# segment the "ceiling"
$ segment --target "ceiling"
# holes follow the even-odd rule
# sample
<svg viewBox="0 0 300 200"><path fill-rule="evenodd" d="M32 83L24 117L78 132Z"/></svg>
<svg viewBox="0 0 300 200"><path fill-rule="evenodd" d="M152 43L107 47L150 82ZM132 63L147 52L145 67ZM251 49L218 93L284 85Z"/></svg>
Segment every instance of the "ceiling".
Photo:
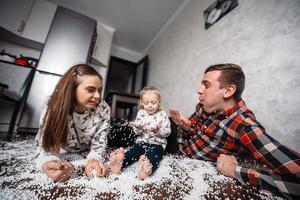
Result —
<svg viewBox="0 0 300 200"><path fill-rule="evenodd" d="M57 0L48 0L48 1L61 6L74 10L91 17L103 23L116 29L113 40L112 45L125 48L138 53L142 53L166 23L184 2L184 0L63 0L65 1Z"/></svg>

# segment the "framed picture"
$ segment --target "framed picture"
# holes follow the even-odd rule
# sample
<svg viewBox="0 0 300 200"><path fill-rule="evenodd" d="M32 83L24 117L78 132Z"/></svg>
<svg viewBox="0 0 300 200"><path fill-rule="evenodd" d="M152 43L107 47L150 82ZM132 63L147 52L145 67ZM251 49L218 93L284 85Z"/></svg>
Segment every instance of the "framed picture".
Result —
<svg viewBox="0 0 300 200"><path fill-rule="evenodd" d="M219 20L234 8L238 5L238 0L216 0L215 2L204 11L205 27L205 29L207 29Z"/></svg>

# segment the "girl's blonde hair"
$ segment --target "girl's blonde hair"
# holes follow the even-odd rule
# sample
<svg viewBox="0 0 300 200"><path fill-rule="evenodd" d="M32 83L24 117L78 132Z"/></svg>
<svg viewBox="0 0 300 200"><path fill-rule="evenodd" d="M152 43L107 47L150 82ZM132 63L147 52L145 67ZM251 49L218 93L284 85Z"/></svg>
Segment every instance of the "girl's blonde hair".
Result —
<svg viewBox="0 0 300 200"><path fill-rule="evenodd" d="M161 96L159 91L156 87L152 86L145 86L139 93L140 97L139 104L139 108L143 108L142 103L143 95L147 92L152 92L157 95L159 102L158 111L162 110L161 109Z"/></svg>

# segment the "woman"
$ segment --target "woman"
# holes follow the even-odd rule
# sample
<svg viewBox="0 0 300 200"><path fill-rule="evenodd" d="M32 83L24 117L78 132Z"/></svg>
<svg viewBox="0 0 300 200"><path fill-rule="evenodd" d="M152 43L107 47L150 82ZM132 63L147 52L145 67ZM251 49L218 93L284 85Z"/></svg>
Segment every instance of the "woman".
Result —
<svg viewBox="0 0 300 200"><path fill-rule="evenodd" d="M106 153L107 135L109 130L110 118L110 107L101 99L102 85L102 78L96 70L87 64L80 64L72 67L62 76L53 93L50 97L41 117L39 130L36 137L37 153L35 157L37 168L43 171L54 181L65 181L71 176L74 170L74 166L70 162L62 161L59 157L59 153L63 150L69 152L76 152L90 149L85 168L85 172L88 177L94 174L98 176L105 176L108 171L104 163Z"/></svg>

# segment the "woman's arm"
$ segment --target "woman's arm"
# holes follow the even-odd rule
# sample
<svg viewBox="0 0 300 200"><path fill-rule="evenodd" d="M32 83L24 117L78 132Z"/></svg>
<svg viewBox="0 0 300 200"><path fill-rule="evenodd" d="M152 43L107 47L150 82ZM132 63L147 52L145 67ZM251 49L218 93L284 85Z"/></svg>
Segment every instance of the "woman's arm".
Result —
<svg viewBox="0 0 300 200"><path fill-rule="evenodd" d="M41 115L40 122L40 127L35 139L36 149L37 147L36 153L34 159L35 162L38 170L40 170L46 173L53 181L57 181L62 182L68 179L72 174L74 170L74 166L71 163L67 162L62 162L58 156L59 155L51 152L47 152L43 149L42 144L43 137L44 133L44 120L47 108L47 106L45 106Z"/></svg>
<svg viewBox="0 0 300 200"><path fill-rule="evenodd" d="M36 152L35 157L34 155L34 160L36 164L38 170L42 170L42 166L45 162L50 161L60 161L60 159L57 155L50 152L45 152L42 146L42 142L44 133L44 120L46 113L47 109L47 105L45 105L41 114L39 125L39 129L37 134L35 138Z"/></svg>
<svg viewBox="0 0 300 200"><path fill-rule="evenodd" d="M107 142L107 135L109 134L110 126L110 107L105 103L107 102L102 101L98 106L96 112L97 112L96 116L101 118L101 124L100 122L93 137L92 138L91 145L91 149L88 155L87 156L87 160L85 168L85 174L88 176L92 176L94 172L96 176L105 176L108 172L107 168L104 163L106 154Z"/></svg>
<svg viewBox="0 0 300 200"><path fill-rule="evenodd" d="M94 159L98 160L103 161L105 160L107 144L107 136L109 132L110 126L110 107L105 103L107 102L102 101L96 111L97 113L97 117L101 117L101 123L99 124L97 129L91 141L91 149L88 155L87 154L87 159Z"/></svg>
<svg viewBox="0 0 300 200"><path fill-rule="evenodd" d="M48 162L49 161L61 161L58 155L50 152L45 152L42 146L42 131L43 130L39 129L38 133L37 133L35 141L36 145L37 148L36 153L34 157L34 160L36 164L37 169L43 171L42 167L44 163Z"/></svg>

